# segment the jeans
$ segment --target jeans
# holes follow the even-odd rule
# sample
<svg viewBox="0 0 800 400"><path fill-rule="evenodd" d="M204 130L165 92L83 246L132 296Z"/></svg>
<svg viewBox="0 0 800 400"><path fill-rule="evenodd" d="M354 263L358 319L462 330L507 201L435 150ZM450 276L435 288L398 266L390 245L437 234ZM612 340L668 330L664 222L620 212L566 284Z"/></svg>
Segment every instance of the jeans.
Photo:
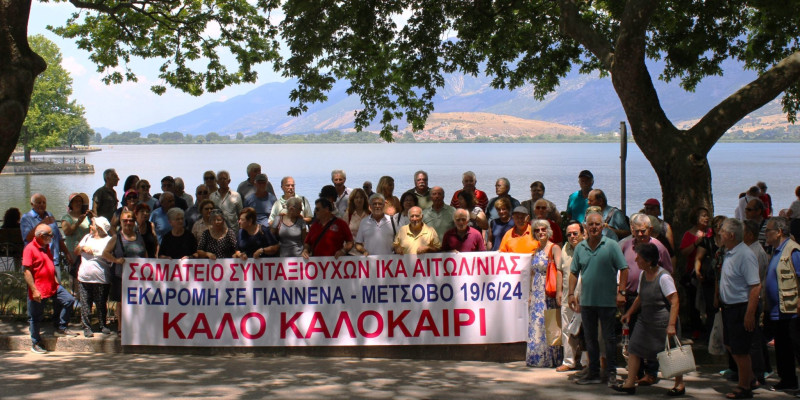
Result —
<svg viewBox="0 0 800 400"><path fill-rule="evenodd" d="M59 285L56 294L47 299L42 299L41 303L28 298L27 302L29 318L29 328L33 344L41 343L40 329L40 325L43 318L45 300L53 298L54 317L58 314L58 321L56 325L57 330L66 328L72 313L75 299L63 286Z"/></svg>
<svg viewBox="0 0 800 400"><path fill-rule="evenodd" d="M607 354L606 359L609 376L616 375L616 348L615 323L616 307L605 307L581 306L582 326L584 330L587 351L590 359L589 366L589 376L594 377L599 376L600 368L600 353L598 337L598 321L600 324Z"/></svg>

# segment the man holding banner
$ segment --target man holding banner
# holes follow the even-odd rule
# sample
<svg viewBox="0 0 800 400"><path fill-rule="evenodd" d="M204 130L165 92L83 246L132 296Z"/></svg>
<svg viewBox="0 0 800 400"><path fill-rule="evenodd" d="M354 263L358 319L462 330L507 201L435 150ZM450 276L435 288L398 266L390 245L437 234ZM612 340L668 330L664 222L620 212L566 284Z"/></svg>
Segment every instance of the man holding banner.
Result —
<svg viewBox="0 0 800 400"><path fill-rule="evenodd" d="M439 251L441 247L441 242L435 230L423 223L422 216L422 208L414 206L408 212L410 223L400 228L394 241L394 249L396 254L421 254L435 252Z"/></svg>

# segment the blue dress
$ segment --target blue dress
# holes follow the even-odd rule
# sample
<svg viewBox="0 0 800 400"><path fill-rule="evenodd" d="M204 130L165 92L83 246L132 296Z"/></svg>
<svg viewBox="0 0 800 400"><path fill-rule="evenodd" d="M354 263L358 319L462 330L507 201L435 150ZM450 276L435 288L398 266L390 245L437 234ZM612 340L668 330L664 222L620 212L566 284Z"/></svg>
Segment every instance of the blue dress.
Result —
<svg viewBox="0 0 800 400"><path fill-rule="evenodd" d="M531 282L529 311L528 338L526 350L526 365L536 367L557 367L562 363L563 355L563 350L561 346L548 346L546 340L545 319L544 314L546 309L556 308L556 299L545 296L545 285L548 262L548 255L545 251L545 246L536 252L532 260L531 273L532 278Z"/></svg>

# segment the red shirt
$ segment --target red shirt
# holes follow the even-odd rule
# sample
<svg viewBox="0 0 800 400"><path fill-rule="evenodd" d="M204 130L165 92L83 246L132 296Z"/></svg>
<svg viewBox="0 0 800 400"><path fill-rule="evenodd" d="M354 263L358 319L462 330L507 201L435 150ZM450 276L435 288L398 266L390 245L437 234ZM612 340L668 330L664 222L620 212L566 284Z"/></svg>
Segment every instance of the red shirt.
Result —
<svg viewBox="0 0 800 400"><path fill-rule="evenodd" d="M336 252L344 247L344 243L353 241L353 237L348 224L339 218L334 218L333 222L327 230L323 233L324 225L316 221L312 224L306 237L305 243L309 245L312 256L334 256ZM317 239L322 233L322 237L317 244Z"/></svg>
<svg viewBox="0 0 800 400"><path fill-rule="evenodd" d="M56 280L55 269L53 261L53 256L48 246L42 249L36 240L34 239L24 248L22 258L22 265L31 270L35 286L40 293L43 300L56 294L58 287ZM31 288L28 288L28 298L33 299Z"/></svg>
<svg viewBox="0 0 800 400"><path fill-rule="evenodd" d="M485 213L488 203L489 199L485 192L482 191L475 188L474 195L477 207L478 205ZM458 199L458 195L460 194L463 189L458 189L454 194L451 200L450 205L458 209L460 206Z"/></svg>
<svg viewBox="0 0 800 400"><path fill-rule="evenodd" d="M456 250L460 252L467 252L486 251L482 235L478 230L469 226L467 232L463 240L458 236L457 228L452 228L445 233L442 242L442 250L445 251Z"/></svg>

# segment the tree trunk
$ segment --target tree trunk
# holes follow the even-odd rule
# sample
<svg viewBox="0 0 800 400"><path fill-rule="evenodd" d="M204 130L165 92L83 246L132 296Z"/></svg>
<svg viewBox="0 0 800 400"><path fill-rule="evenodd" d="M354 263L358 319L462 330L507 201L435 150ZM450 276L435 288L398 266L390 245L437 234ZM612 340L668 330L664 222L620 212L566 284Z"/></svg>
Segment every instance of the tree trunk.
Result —
<svg viewBox="0 0 800 400"><path fill-rule="evenodd" d="M27 163L31 162L31 154L32 150L30 147L26 146L24 148L24 159L23 161Z"/></svg>
<svg viewBox="0 0 800 400"><path fill-rule="evenodd" d="M46 62L29 48L27 38L27 28L31 4L31 0L0 0L0 171L4 167L15 148L18 142L21 130L27 114L35 78L46 69Z"/></svg>

